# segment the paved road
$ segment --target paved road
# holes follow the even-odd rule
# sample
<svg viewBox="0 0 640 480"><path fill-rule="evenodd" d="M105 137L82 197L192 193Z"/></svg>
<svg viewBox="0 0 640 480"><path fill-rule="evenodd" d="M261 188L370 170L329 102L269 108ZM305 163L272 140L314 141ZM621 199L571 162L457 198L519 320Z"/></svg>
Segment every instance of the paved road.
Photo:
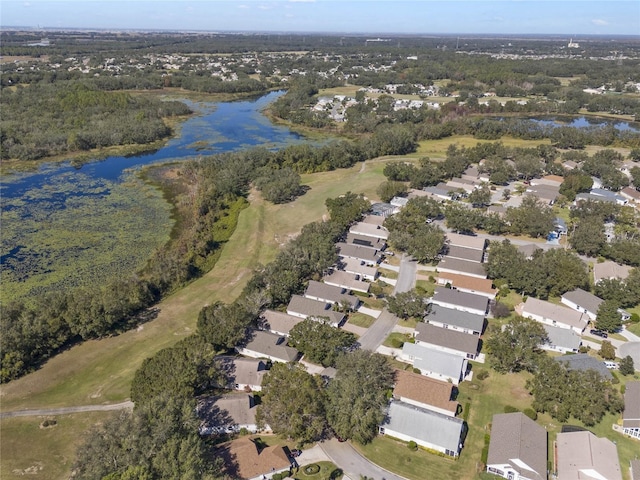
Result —
<svg viewBox="0 0 640 480"><path fill-rule="evenodd" d="M411 257L403 254L399 270L397 281L394 290L394 294L410 291L415 286L417 267L417 262Z"/></svg>
<svg viewBox="0 0 640 480"><path fill-rule="evenodd" d="M0 413L0 418L7 418L27 416L44 416L68 414L74 413L96 411L110 411L127 409L131 409L134 407L134 403L130 401L126 401L118 404L100 405L91 405L71 407L44 409L23 410Z"/></svg>
<svg viewBox="0 0 640 480"><path fill-rule="evenodd" d="M360 348L367 350L374 351L379 347L392 331L399 319L385 308L377 319L358 340L360 344Z"/></svg>
<svg viewBox="0 0 640 480"><path fill-rule="evenodd" d="M640 336L638 336L634 334L626 329L622 329L619 333L626 338L631 342L640 342Z"/></svg>
<svg viewBox="0 0 640 480"><path fill-rule="evenodd" d="M347 442L340 443L335 439L324 442L320 444L322 449L331 460L335 464L340 468L352 479L358 479L363 475L369 478L377 480L405 480L404 478L387 471L372 463L361 455Z"/></svg>

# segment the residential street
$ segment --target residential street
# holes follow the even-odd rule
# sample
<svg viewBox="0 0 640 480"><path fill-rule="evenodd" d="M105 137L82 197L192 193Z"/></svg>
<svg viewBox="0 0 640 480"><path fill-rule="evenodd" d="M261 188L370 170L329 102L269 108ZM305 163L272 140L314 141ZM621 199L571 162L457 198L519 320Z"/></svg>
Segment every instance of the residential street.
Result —
<svg viewBox="0 0 640 480"><path fill-rule="evenodd" d="M330 459L335 464L345 472L347 476L353 480L357 480L363 475L370 479L381 480L405 480L404 478L387 471L372 463L357 452L349 442L338 442L335 438L320 444L321 448Z"/></svg>
<svg viewBox="0 0 640 480"><path fill-rule="evenodd" d="M396 285L394 290L394 294L410 291L415 286L417 266L417 262L412 257L403 254L400 266Z"/></svg>

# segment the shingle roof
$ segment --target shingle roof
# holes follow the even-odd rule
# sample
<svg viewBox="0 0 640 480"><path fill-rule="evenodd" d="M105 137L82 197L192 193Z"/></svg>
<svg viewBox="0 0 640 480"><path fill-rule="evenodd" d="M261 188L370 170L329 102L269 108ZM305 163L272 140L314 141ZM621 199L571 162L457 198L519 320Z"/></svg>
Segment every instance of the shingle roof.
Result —
<svg viewBox="0 0 640 480"><path fill-rule="evenodd" d="M493 288L491 279L485 279L452 273L444 272L438 273L438 278L443 279L452 284L453 287L461 289L465 289L488 293L494 295L497 293L497 289Z"/></svg>
<svg viewBox="0 0 640 480"><path fill-rule="evenodd" d="M261 386L263 378L267 371L264 362L258 359L240 357L224 356L215 357L215 363L220 372L224 375L225 380L225 384L220 386L224 388L235 389L235 384Z"/></svg>
<svg viewBox="0 0 640 480"><path fill-rule="evenodd" d="M278 335L262 331L254 330L248 342L244 348L254 352L279 359L285 362L294 361L298 357L299 353L295 348L287 346L285 338Z"/></svg>
<svg viewBox="0 0 640 480"><path fill-rule="evenodd" d="M571 350L578 350L581 344L581 338L573 329L569 329L551 326L547 324L543 325L547 333L549 340L549 344Z"/></svg>
<svg viewBox="0 0 640 480"><path fill-rule="evenodd" d="M338 286L350 290L365 292L369 292L370 284L367 282L356 279L355 274L339 270L334 270L333 272L323 278L323 280L326 284Z"/></svg>
<svg viewBox="0 0 640 480"><path fill-rule="evenodd" d="M451 245L447 247L447 252L445 258L453 258L470 261L478 263L481 263L484 255L483 250L479 250L474 248L463 247L455 245Z"/></svg>
<svg viewBox="0 0 640 480"><path fill-rule="evenodd" d="M424 318L425 322L435 321L442 323L459 327L463 329L467 329L475 331L482 332L484 325L485 317L480 315L475 314L443 307L435 304L432 304L427 314Z"/></svg>
<svg viewBox="0 0 640 480"><path fill-rule="evenodd" d="M339 242L341 243L337 243L338 251L339 256L358 259L361 259L374 264L379 263L382 257L378 250L374 248Z"/></svg>
<svg viewBox="0 0 640 480"><path fill-rule="evenodd" d="M493 416L487 465L502 464L509 464L519 473L530 480L547 480L547 433L545 429L519 411L515 413L497 414Z"/></svg>
<svg viewBox="0 0 640 480"><path fill-rule="evenodd" d="M610 371L606 367L603 362L587 354L576 354L572 355L567 355L558 357L554 357L554 360L564 364L568 370L580 370L578 371L594 370L601 374L606 379L612 379L613 377Z"/></svg>
<svg viewBox="0 0 640 480"><path fill-rule="evenodd" d="M356 308L359 303L359 299L355 296L347 293L344 288L338 287L321 282L310 280L306 290L304 296L308 298L318 298L325 301L339 304L344 301L348 302L351 308Z"/></svg>
<svg viewBox="0 0 640 480"><path fill-rule="evenodd" d="M406 398L426 405L430 405L448 411L456 412L458 406L458 402L452 400L452 394L453 384L432 379L422 375L410 372L400 370L396 370L395 375L395 379L394 396L399 399Z"/></svg>
<svg viewBox="0 0 640 480"><path fill-rule="evenodd" d="M350 258L343 258L338 265L338 267L345 271L369 277L375 277L377 273L377 268L368 266L363 264L361 260Z"/></svg>
<svg viewBox="0 0 640 480"><path fill-rule="evenodd" d="M459 446L465 423L460 419L441 414L398 401L392 401L389 406L385 420L381 426L406 435L417 440L421 440L455 452L459 452Z"/></svg>
<svg viewBox="0 0 640 480"><path fill-rule="evenodd" d="M596 296L579 288L573 291L567 292L561 296L568 300L573 303L574 303L592 313L596 314L600 305L604 301Z"/></svg>
<svg viewBox="0 0 640 480"><path fill-rule="evenodd" d="M485 279L488 278L483 264L475 262L464 260L448 257L444 257L439 263L437 267L438 271L441 271L445 269L455 273L466 275L470 275Z"/></svg>
<svg viewBox="0 0 640 480"><path fill-rule="evenodd" d="M367 223L379 226L382 226L385 220L385 217L378 215L366 215L362 221L363 223Z"/></svg>
<svg viewBox="0 0 640 480"><path fill-rule="evenodd" d="M217 451L217 457L223 458L225 462L225 471L231 478L239 478L246 480L257 477L264 474L271 474L273 470L278 471L290 467L290 462L282 446L274 446L266 447L260 450L251 438L247 437L243 437L224 444Z"/></svg>
<svg viewBox="0 0 640 480"><path fill-rule="evenodd" d="M231 430L240 425L256 425L256 412L255 403L252 395L242 394L237 393L221 396L210 396L199 399L197 407L197 414L201 421L201 425L200 429L206 431L213 428L219 428Z"/></svg>
<svg viewBox="0 0 640 480"><path fill-rule="evenodd" d="M594 282L597 283L603 279L617 278L622 279L626 279L631 271L631 267L625 265L621 265L610 261L606 261L602 263L595 263L593 267L594 278Z"/></svg>
<svg viewBox="0 0 640 480"><path fill-rule="evenodd" d="M287 307L287 313L294 314L304 315L305 318L312 317L314 318L327 317L330 323L340 324L344 319L344 314L332 310L330 304L326 302L311 299L298 295L293 295Z"/></svg>
<svg viewBox="0 0 640 480"><path fill-rule="evenodd" d="M465 362L465 358L455 354L433 349L423 344L414 344L406 341L403 346L403 356L410 356L415 358L413 365L418 369L431 372L448 377L459 379Z"/></svg>
<svg viewBox="0 0 640 480"><path fill-rule="evenodd" d="M586 328L588 321L586 315L571 309L567 307L558 305L532 297L528 297L523 307L523 316L528 316L527 314L537 315L548 320L554 321L568 326L582 329Z"/></svg>
<svg viewBox="0 0 640 480"><path fill-rule="evenodd" d="M477 336L435 326L420 321L416 327L416 340L428 344L444 347L466 354L477 354L479 345L479 337Z"/></svg>
<svg viewBox="0 0 640 480"><path fill-rule="evenodd" d="M579 431L577 432L565 432L557 434L557 480L577 480L601 478L609 480L622 480L621 472L616 445L606 438L600 438L587 431ZM595 476L596 472L600 476Z"/></svg>
<svg viewBox="0 0 640 480"><path fill-rule="evenodd" d="M271 331L281 334L288 335L290 331L294 326L303 321L302 318L290 315L286 313L272 310L265 310L262 315L265 322L265 327Z"/></svg>
<svg viewBox="0 0 640 480"><path fill-rule="evenodd" d="M436 287L435 292L432 298L433 302L439 302L476 310L486 312L488 307L489 299L485 296L464 292L444 287Z"/></svg>
<svg viewBox="0 0 640 480"><path fill-rule="evenodd" d="M486 239L477 236L473 236L453 233L447 233L447 237L449 245L453 245L463 247L484 250L486 243Z"/></svg>
<svg viewBox="0 0 640 480"><path fill-rule="evenodd" d="M640 381L627 382L624 398L625 402L625 407L623 415L623 426L626 428L640 428Z"/></svg>
<svg viewBox="0 0 640 480"><path fill-rule="evenodd" d="M388 230L382 226L378 225L374 225L370 223L358 222L350 228L349 232L351 233L374 237L384 239L386 240L388 238L389 234Z"/></svg>
<svg viewBox="0 0 640 480"><path fill-rule="evenodd" d="M384 239L377 238L353 233L348 233L346 239L346 243L351 244L366 246L377 249L382 250L386 247L386 243Z"/></svg>

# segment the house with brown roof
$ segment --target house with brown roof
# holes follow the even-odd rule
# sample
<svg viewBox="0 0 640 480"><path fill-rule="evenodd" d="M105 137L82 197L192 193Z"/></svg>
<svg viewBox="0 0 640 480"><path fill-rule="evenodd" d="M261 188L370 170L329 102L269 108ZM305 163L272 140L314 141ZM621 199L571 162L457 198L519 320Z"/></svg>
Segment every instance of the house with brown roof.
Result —
<svg viewBox="0 0 640 480"><path fill-rule="evenodd" d="M556 444L556 464L557 480L576 480L593 479L622 480L622 475L616 445L606 438L600 438L588 431L579 431L575 432L562 432L557 435Z"/></svg>
<svg viewBox="0 0 640 480"><path fill-rule="evenodd" d="M348 290L360 292L364 293L368 293L371 284L360 279L359 275L354 274L339 270L333 270L331 273L323 277L323 282L327 284L342 288Z"/></svg>
<svg viewBox="0 0 640 480"><path fill-rule="evenodd" d="M356 296L352 295L344 288L338 287L321 282L310 280L304 294L304 297L314 300L342 306L343 304L348 306L350 310L356 310L360 304L360 300Z"/></svg>
<svg viewBox="0 0 640 480"><path fill-rule="evenodd" d="M474 315L485 316L488 310L489 300L486 296L477 295L443 287L436 287L433 297L431 299L431 303L446 308L474 314Z"/></svg>
<svg viewBox="0 0 640 480"><path fill-rule="evenodd" d="M634 438L640 439L640 380L626 383L626 388L624 396L625 404L623 415L623 433Z"/></svg>
<svg viewBox="0 0 640 480"><path fill-rule="evenodd" d="M619 194L631 202L636 204L640 204L640 191L639 191L632 187L626 187L620 191Z"/></svg>
<svg viewBox="0 0 640 480"><path fill-rule="evenodd" d="M604 279L618 279L623 280L627 278L632 268L628 266L615 263L611 261L606 261L601 263L596 263L593 265L594 283L597 284Z"/></svg>
<svg viewBox="0 0 640 480"><path fill-rule="evenodd" d="M235 346L236 351L243 355L254 358L263 358L278 362L285 363L298 360L299 352L294 348L287 345L287 341L285 336L277 335L272 333L259 330L254 330L249 336L247 341L242 345Z"/></svg>
<svg viewBox="0 0 640 480"><path fill-rule="evenodd" d="M512 480L547 480L547 431L521 412L515 413L497 414L493 416L489 448L486 468L489 473Z"/></svg>
<svg viewBox="0 0 640 480"><path fill-rule="evenodd" d="M454 399L458 392L451 383L435 380L422 375L411 372L400 370L396 370L395 375L395 386L393 392L394 398L406 403L447 415L451 416L455 416L457 412L459 404Z"/></svg>
<svg viewBox="0 0 640 480"><path fill-rule="evenodd" d="M303 318L291 315L286 313L273 310L265 310L262 314L260 320L260 329L267 330L277 335L289 336L289 333L293 327L304 320Z"/></svg>
<svg viewBox="0 0 640 480"><path fill-rule="evenodd" d="M291 461L284 450L282 446L261 447L259 444L249 437L245 436L227 443L223 444L217 449L216 456L224 460L224 472L228 477L246 480L262 479L267 476L288 470L291 466Z"/></svg>
<svg viewBox="0 0 640 480"><path fill-rule="evenodd" d="M462 292L485 296L491 300L495 298L498 292L493 286L492 280L488 279L484 279L457 274L444 272L439 272L436 280L438 285L444 286L449 285L451 288Z"/></svg>
<svg viewBox="0 0 640 480"><path fill-rule="evenodd" d="M586 328L590 318L585 314L575 310L531 297L528 297L526 301L516 307L516 311L524 317L532 319L546 325L572 329L578 334L582 334Z"/></svg>
<svg viewBox="0 0 640 480"><path fill-rule="evenodd" d="M345 319L345 314L332 310L332 304L326 301L321 301L298 295L293 295L287 307L287 314L304 319L309 318L325 321L333 326L338 327L344 323Z"/></svg>
<svg viewBox="0 0 640 480"><path fill-rule="evenodd" d="M424 345L430 348L462 356L471 360L475 360L478 355L480 345L478 336L438 327L424 322L419 322L415 329L415 341L417 345Z"/></svg>
<svg viewBox="0 0 640 480"><path fill-rule="evenodd" d="M218 356L213 360L217 369L223 376L224 380L216 386L231 390L242 390L261 391L261 386L263 378L267 371L265 362L259 359L227 356Z"/></svg>

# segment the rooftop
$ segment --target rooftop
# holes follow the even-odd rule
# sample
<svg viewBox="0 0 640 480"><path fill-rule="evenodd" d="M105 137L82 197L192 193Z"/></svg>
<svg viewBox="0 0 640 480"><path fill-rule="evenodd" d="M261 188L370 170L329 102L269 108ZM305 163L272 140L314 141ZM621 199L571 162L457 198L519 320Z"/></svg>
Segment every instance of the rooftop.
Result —
<svg viewBox="0 0 640 480"><path fill-rule="evenodd" d="M368 282L356 279L355 274L339 270L335 270L323 278L324 282L331 285L336 285L351 290L364 292L368 292L370 285Z"/></svg>
<svg viewBox="0 0 640 480"><path fill-rule="evenodd" d="M362 222L358 222L350 228L349 232L351 233L379 238L387 240L389 234L388 230L382 226L369 223Z"/></svg>
<svg viewBox="0 0 640 480"><path fill-rule="evenodd" d="M341 242L337 244L339 256L364 260L374 264L379 263L382 257L378 250L374 248Z"/></svg>
<svg viewBox="0 0 640 480"><path fill-rule="evenodd" d="M554 360L563 363L568 370L575 370L582 371L593 370L601 374L604 378L609 380L613 378L612 373L608 370L603 362L587 354L575 354L571 355L566 355L558 357L554 357Z"/></svg>
<svg viewBox="0 0 640 480"><path fill-rule="evenodd" d="M306 297L314 297L333 303L347 302L351 308L356 308L360 300L355 296L348 293L344 288L331 285L321 282L310 280L304 295Z"/></svg>
<svg viewBox="0 0 640 480"><path fill-rule="evenodd" d="M451 349L462 353L476 355L479 348L479 337L475 335L470 335L465 333L443 328L421 322L417 324L415 331L416 333L416 341Z"/></svg>
<svg viewBox="0 0 640 480"><path fill-rule="evenodd" d="M272 310L265 310L262 316L265 322L264 327L271 331L286 335L288 335L290 331L294 326L303 321L303 319L286 313Z"/></svg>
<svg viewBox="0 0 640 480"><path fill-rule="evenodd" d="M625 265L621 265L611 261L607 261L600 263L595 263L593 267L594 281L596 283L603 279L610 279L617 278L623 280L627 278L632 268Z"/></svg>
<svg viewBox="0 0 640 480"><path fill-rule="evenodd" d="M447 249L446 258L454 258L480 263L483 261L484 254L482 250L454 245L449 245Z"/></svg>
<svg viewBox="0 0 640 480"><path fill-rule="evenodd" d="M463 275L474 276L477 278L487 278L486 270L483 264L471 261L448 257L443 257L437 266L438 272L445 269Z"/></svg>
<svg viewBox="0 0 640 480"><path fill-rule="evenodd" d="M547 324L543 325L547 333L549 340L549 344L559 347L571 350L578 350L581 344L581 338L573 329L569 329L551 326Z"/></svg>
<svg viewBox="0 0 640 480"><path fill-rule="evenodd" d="M339 324L344 320L344 314L333 310L328 302L315 300L298 295L293 295L287 307L287 312L290 314L298 314L307 317L320 318L324 317L328 318L329 322Z"/></svg>
<svg viewBox="0 0 640 480"><path fill-rule="evenodd" d="M523 316L527 316L526 313L533 314L558 323L570 326L570 327L584 329L589 321L586 315L566 307L558 305L531 297L528 297L523 306Z"/></svg>
<svg viewBox="0 0 640 480"><path fill-rule="evenodd" d="M472 290L496 295L497 289L493 288L492 280L488 279L482 279L475 277L446 272L438 273L438 278L446 281L456 288Z"/></svg>
<svg viewBox="0 0 640 480"><path fill-rule="evenodd" d="M453 325L461 328L479 332L483 332L485 318L484 316L453 309L443 307L436 304L432 304L424 319L425 322L433 321L450 325Z"/></svg>
<svg viewBox="0 0 640 480"><path fill-rule="evenodd" d="M213 429L220 429L220 431L236 429L237 426L246 425L256 425L256 411L254 399L252 395L236 393L222 396L210 396L199 399L197 407L197 412L198 416L201 421L200 431L210 432Z"/></svg>
<svg viewBox="0 0 640 480"><path fill-rule="evenodd" d="M285 362L295 361L300 353L295 348L287 346L285 337L268 332L258 330L254 330L249 340L244 348L265 356L276 358Z"/></svg>
<svg viewBox="0 0 640 480"><path fill-rule="evenodd" d="M221 445L217 451L217 456L224 459L225 465L225 473L232 478L250 479L265 474L271 474L273 470L279 471L290 466L290 462L282 446L276 446L266 447L260 450L253 440L246 436Z"/></svg>
<svg viewBox="0 0 640 480"><path fill-rule="evenodd" d="M401 370L396 370L395 375L396 380L394 390L394 396L399 399L404 398L445 410L456 412L459 403L453 400L453 384L432 379L422 375Z"/></svg>
<svg viewBox="0 0 640 480"><path fill-rule="evenodd" d="M596 296L579 288L573 291L562 294L562 298L567 300L583 308L592 313L597 313L599 307L603 300Z"/></svg>
<svg viewBox="0 0 640 480"><path fill-rule="evenodd" d="M404 356L410 356L415 358L414 363L414 367L422 370L436 373L444 376L458 379L460 378L465 361L464 357L451 353L445 352L431 348L423 344L416 344L405 341L402 351Z"/></svg>
<svg viewBox="0 0 640 480"><path fill-rule="evenodd" d="M626 388L624 396L625 403L625 407L623 415L623 426L626 428L640 428L640 380L626 383Z"/></svg>
<svg viewBox="0 0 640 480"><path fill-rule="evenodd" d="M447 237L449 245L453 245L463 247L484 250L486 241L485 239L480 237L467 235L452 233L447 233Z"/></svg>
<svg viewBox="0 0 640 480"><path fill-rule="evenodd" d="M225 384L220 386L226 388L235 389L237 384L244 385L248 385L261 386L263 378L267 371L264 362L258 359L240 357L226 356L220 356L215 358L215 362L216 366L224 376L225 380Z"/></svg>
<svg viewBox="0 0 640 480"><path fill-rule="evenodd" d="M437 302L449 304L480 311L485 312L487 311L489 301L486 296L469 293L444 287L436 287L435 292L432 298L434 302Z"/></svg>
<svg viewBox="0 0 640 480"><path fill-rule="evenodd" d="M557 480L576 480L593 479L622 480L621 472L616 445L606 438L600 438L587 431L565 432L557 434Z"/></svg>

